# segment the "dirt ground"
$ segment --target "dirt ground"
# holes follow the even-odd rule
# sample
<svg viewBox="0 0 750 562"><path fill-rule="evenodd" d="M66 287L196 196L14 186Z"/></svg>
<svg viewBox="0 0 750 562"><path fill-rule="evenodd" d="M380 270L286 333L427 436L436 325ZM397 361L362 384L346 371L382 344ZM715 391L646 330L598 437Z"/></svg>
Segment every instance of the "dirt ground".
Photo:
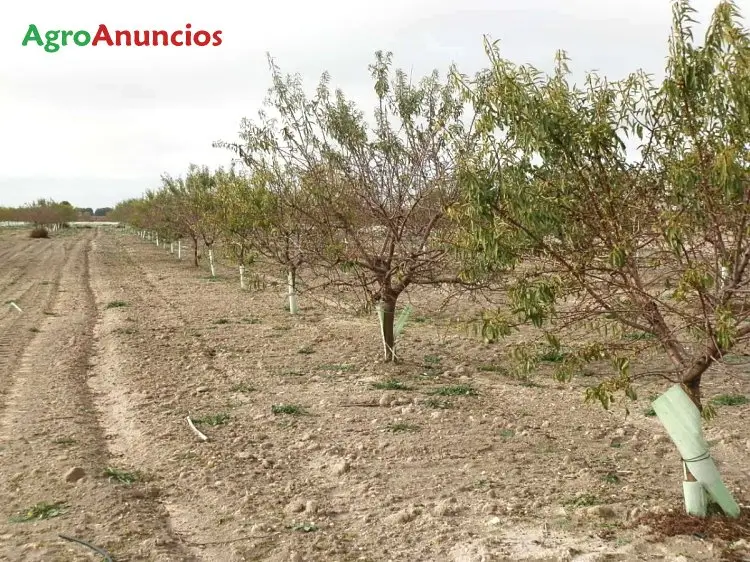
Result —
<svg viewBox="0 0 750 562"><path fill-rule="evenodd" d="M49 239L31 240L26 230L0 230L0 557L12 561L79 561L104 559L85 545L61 538L61 534L107 550L115 561L450 561L455 562L512 561L750 560L750 515L735 523L694 521L683 517L680 459L656 417L646 415L649 395L667 389L662 383L643 386L630 414L582 403L586 377L562 386L543 373L526 382L502 374L502 346L488 346L442 324L425 299L414 299L412 319L397 346L402 364L383 365L376 318L350 315L301 296L299 317L286 313L282 286L241 291L233 269L221 266L216 280L165 250L122 231L83 228L61 231ZM750 500L750 404L718 407L718 418L706 424L706 435L726 484L746 510ZM704 394L750 394L750 366L739 364L705 379ZM208 440L202 442L187 424L188 415Z"/></svg>

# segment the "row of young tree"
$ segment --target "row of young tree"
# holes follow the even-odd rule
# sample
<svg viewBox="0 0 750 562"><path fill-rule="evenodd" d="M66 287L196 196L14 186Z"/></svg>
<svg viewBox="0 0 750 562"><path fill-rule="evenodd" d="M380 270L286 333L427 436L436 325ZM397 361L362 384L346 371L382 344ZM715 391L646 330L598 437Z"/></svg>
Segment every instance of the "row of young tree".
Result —
<svg viewBox="0 0 750 562"><path fill-rule="evenodd" d="M620 390L634 399L633 381L653 374L683 384L700 409L703 375L750 336L750 306L747 300L750 257L750 35L741 25L736 4L723 0L716 8L701 46L692 37L694 10L681 0L674 3L666 76L660 82L639 71L615 82L591 73L582 86L572 83L566 54L559 52L551 75L503 59L496 44L485 42L490 67L470 78L453 68L445 80L436 72L417 83L392 66L391 54L378 53L370 68L377 103L371 120L323 76L313 95L306 94L300 76L285 76L271 60L272 86L266 108L253 120L243 119L239 141L214 143L231 150L242 167L214 170L191 165L185 177L163 177L161 187L115 207L113 217L167 241L191 240L196 266L201 244L206 246L213 269L213 245L219 240L242 270L260 255L285 268L293 298L301 267L337 287L355 289L380 306L387 361L394 359L394 319L398 298L412 285L505 286L509 306L483 315L482 330L489 341L510 333L520 323L533 323L545 344L562 353L556 376L565 381L593 362L610 361L615 375L588 391L607 408ZM672 365L652 373L634 359L656 349ZM590 334L583 343L561 341L561 326L586 325ZM517 355L528 370L535 366L534 345L519 345Z"/></svg>
<svg viewBox="0 0 750 562"><path fill-rule="evenodd" d="M66 223L76 220L78 215L77 211L69 202L65 201L59 203L48 199L39 199L39 200L21 207L0 207L0 222L17 222L32 223L35 225L43 227L58 227Z"/></svg>

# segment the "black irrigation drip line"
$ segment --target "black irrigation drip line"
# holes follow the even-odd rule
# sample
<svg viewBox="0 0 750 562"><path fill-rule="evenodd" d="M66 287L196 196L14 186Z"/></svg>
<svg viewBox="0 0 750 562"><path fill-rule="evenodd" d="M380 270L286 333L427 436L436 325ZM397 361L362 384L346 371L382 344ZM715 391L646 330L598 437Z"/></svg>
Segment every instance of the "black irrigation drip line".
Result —
<svg viewBox="0 0 750 562"><path fill-rule="evenodd" d="M114 561L110 554L106 551L87 542L77 538L71 537L61 534L57 535L63 539L68 541L77 543L87 547L92 550L96 552L103 557L106 562L114 562Z"/></svg>

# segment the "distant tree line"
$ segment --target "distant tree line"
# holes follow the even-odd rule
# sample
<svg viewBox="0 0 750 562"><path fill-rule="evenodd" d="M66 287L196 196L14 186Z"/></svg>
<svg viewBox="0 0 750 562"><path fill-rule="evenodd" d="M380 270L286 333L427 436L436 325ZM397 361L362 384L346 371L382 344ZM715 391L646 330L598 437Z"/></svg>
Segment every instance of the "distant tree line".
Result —
<svg viewBox="0 0 750 562"><path fill-rule="evenodd" d="M109 207L98 208L94 209L90 208L74 207L69 201L56 202L50 199L43 198L19 207L8 207L0 206L0 222L28 222L43 226L55 224L62 224L73 221L103 220L107 218L113 209Z"/></svg>
<svg viewBox="0 0 750 562"><path fill-rule="evenodd" d="M87 217L106 217L113 209L110 207L104 207L95 209L89 208L76 208L76 211L81 219L82 220L86 220Z"/></svg>

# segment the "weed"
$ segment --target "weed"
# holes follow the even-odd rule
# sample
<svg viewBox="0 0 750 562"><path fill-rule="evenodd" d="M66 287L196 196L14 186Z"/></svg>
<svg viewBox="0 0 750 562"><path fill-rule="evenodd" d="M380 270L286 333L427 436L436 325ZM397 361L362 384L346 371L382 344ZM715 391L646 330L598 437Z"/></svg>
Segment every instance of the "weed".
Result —
<svg viewBox="0 0 750 562"><path fill-rule="evenodd" d="M112 467L107 467L104 472L110 481L115 481L122 484L129 485L134 483L142 479L142 475L138 471L130 472Z"/></svg>
<svg viewBox="0 0 750 562"><path fill-rule="evenodd" d="M318 528L315 524L311 523L299 523L294 525L290 526L291 529L297 531L308 533L309 532L313 532L318 530Z"/></svg>
<svg viewBox="0 0 750 562"><path fill-rule="evenodd" d="M556 363L562 362L566 358L566 354L560 351L555 349L551 349L544 352L539 355L539 359L541 362Z"/></svg>
<svg viewBox="0 0 750 562"><path fill-rule="evenodd" d="M447 400L439 400L434 398L430 398L424 402L425 406L429 408L436 409L449 409L452 407L452 403Z"/></svg>
<svg viewBox="0 0 750 562"><path fill-rule="evenodd" d="M395 433L412 432L417 431L421 428L417 425L404 422L396 422L394 423L388 424L387 429L389 431Z"/></svg>
<svg viewBox="0 0 750 562"><path fill-rule="evenodd" d="M648 417L652 417L656 416L656 413L651 405L650 404L648 408L643 411L644 415ZM648 398L649 404L653 403L658 397L658 396L659 395L651 393Z"/></svg>
<svg viewBox="0 0 750 562"><path fill-rule="evenodd" d="M318 369L324 371L349 372L354 371L355 365L351 364L325 364L319 366Z"/></svg>
<svg viewBox="0 0 750 562"><path fill-rule="evenodd" d="M508 375L509 373L507 368L500 365L492 364L486 364L478 366L478 370L482 372L492 372L497 373L503 375Z"/></svg>
<svg viewBox="0 0 750 562"><path fill-rule="evenodd" d="M735 394L732 395L727 394L723 395L719 395L715 397L710 402L715 405L728 406L733 406L744 405L750 403L750 399L743 395Z"/></svg>
<svg viewBox="0 0 750 562"><path fill-rule="evenodd" d="M118 308L127 307L128 303L124 301L118 300L113 300L115 301L111 301L106 305L106 309Z"/></svg>
<svg viewBox="0 0 750 562"><path fill-rule="evenodd" d="M539 388L540 386L539 384L530 379L526 377L522 377L519 381L519 385L524 387L531 388Z"/></svg>
<svg viewBox="0 0 750 562"><path fill-rule="evenodd" d="M199 424L211 426L216 426L226 424L230 418L229 414L225 413L219 413L217 414L209 415L201 418L193 419L194 424Z"/></svg>
<svg viewBox="0 0 750 562"><path fill-rule="evenodd" d="M230 322L230 320L226 318L219 318L213 323L219 325L229 324Z"/></svg>
<svg viewBox="0 0 750 562"><path fill-rule="evenodd" d="M650 340L655 339L655 335L645 332L639 331L635 331L637 332L632 332L624 334L622 338L636 341L641 340Z"/></svg>
<svg viewBox="0 0 750 562"><path fill-rule="evenodd" d="M238 383L230 386L230 391L233 392L241 393L245 394L253 392L258 389L244 383Z"/></svg>
<svg viewBox="0 0 750 562"><path fill-rule="evenodd" d="M281 377L282 376L290 376L297 377L304 376L304 373L298 371L292 370L285 370L280 372Z"/></svg>
<svg viewBox="0 0 750 562"><path fill-rule="evenodd" d="M442 359L440 356L432 355L425 355L423 359L425 366L429 365L433 365L433 366L442 364L441 363Z"/></svg>
<svg viewBox="0 0 750 562"><path fill-rule="evenodd" d="M62 502L50 503L44 502L40 502L24 511L24 512L10 518L10 522L17 523L48 519L56 517L64 514L68 506Z"/></svg>
<svg viewBox="0 0 750 562"><path fill-rule="evenodd" d="M242 322L248 324L260 324L261 320L257 318L248 317L244 317L243 319L242 317Z"/></svg>
<svg viewBox="0 0 750 562"><path fill-rule="evenodd" d="M41 226L36 226L30 233L31 238L39 239L44 238L49 238L49 232L45 227Z"/></svg>
<svg viewBox="0 0 750 562"><path fill-rule="evenodd" d="M722 361L727 364L734 365L747 364L748 360L748 355L741 355L727 354L722 357Z"/></svg>
<svg viewBox="0 0 750 562"><path fill-rule="evenodd" d="M305 413L304 409L301 405L287 404L280 404L276 405L272 405L271 409L273 414L278 415L282 414L291 415L301 415Z"/></svg>
<svg viewBox="0 0 750 562"><path fill-rule="evenodd" d="M456 385L452 386L447 386L441 387L429 393L431 394L442 396L476 396L479 394L475 389L468 385Z"/></svg>
<svg viewBox="0 0 750 562"><path fill-rule="evenodd" d="M617 484L621 481L618 475L614 473L607 473L603 478L604 481L609 484Z"/></svg>
<svg viewBox="0 0 750 562"><path fill-rule="evenodd" d="M564 504L573 507L584 507L597 505L601 503L599 499L595 496L591 494L583 494L571 499Z"/></svg>
<svg viewBox="0 0 750 562"><path fill-rule="evenodd" d="M33 328L29 328L29 331L33 333L39 333L41 330L35 327L31 327Z"/></svg>
<svg viewBox="0 0 750 562"><path fill-rule="evenodd" d="M511 438L515 436L515 431L511 429L504 429L500 431L500 436L503 438L507 439Z"/></svg>
<svg viewBox="0 0 750 562"><path fill-rule="evenodd" d="M372 384L372 388L380 390L401 390L406 391L412 389L399 381L394 379L389 379L382 382L377 382Z"/></svg>
<svg viewBox="0 0 750 562"><path fill-rule="evenodd" d="M76 443L76 441L72 438L67 437L65 438L61 438L53 440L52 443L54 444L66 446L72 445Z"/></svg>

